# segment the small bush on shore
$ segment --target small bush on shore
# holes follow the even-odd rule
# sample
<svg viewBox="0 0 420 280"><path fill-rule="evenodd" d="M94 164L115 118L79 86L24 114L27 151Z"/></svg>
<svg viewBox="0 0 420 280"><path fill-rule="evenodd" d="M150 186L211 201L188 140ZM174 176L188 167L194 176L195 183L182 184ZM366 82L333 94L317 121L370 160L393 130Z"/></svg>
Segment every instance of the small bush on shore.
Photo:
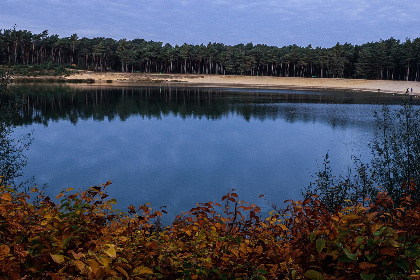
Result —
<svg viewBox="0 0 420 280"><path fill-rule="evenodd" d="M375 137L369 146L371 150L372 158L371 163L364 163L358 158L353 156L354 163L346 176L334 176L327 152L321 167L315 175L315 181L305 188L302 194L306 198L313 194L317 194L319 198L332 213L336 208L349 206L358 203L365 205L365 198L375 199L381 186L382 190L386 191L396 206L403 202L403 198L408 192L414 201L420 203L420 188L410 190L402 188L405 183L412 182L419 187L420 183L420 109L413 105L406 99L398 111L391 113L388 106L384 106L380 113L375 112L376 126Z"/></svg>
<svg viewBox="0 0 420 280"><path fill-rule="evenodd" d="M129 206L126 213L112 209L115 199L108 199L106 192L108 184L92 187L83 192L63 191L54 201L33 188L31 196L37 196L33 203L28 194L20 193L6 186L0 186L0 276L4 279L365 279L420 279L420 205L406 195L397 209L387 193L379 193L377 199L367 206L353 205L331 214L315 195L302 201L289 201L288 207L283 211L275 212L263 220L259 215L259 207L239 200L234 190L225 195L220 203L211 202L199 204L188 212L177 217L171 225L164 227L158 222L163 211L155 211L147 204L137 207ZM404 185L406 191L414 189L415 185Z"/></svg>
<svg viewBox="0 0 420 280"><path fill-rule="evenodd" d="M4 70L7 69L11 75L16 75L24 77L32 77L55 76L70 76L73 70L68 70L65 66L51 63L53 62L48 61L42 64L32 65L16 65L11 67L5 68L0 68Z"/></svg>

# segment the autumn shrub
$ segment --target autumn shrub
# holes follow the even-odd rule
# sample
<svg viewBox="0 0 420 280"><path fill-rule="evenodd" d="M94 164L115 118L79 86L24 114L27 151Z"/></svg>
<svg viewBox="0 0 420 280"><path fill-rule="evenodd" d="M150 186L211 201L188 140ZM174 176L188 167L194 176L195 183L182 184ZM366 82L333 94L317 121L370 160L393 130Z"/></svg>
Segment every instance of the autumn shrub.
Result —
<svg viewBox="0 0 420 280"><path fill-rule="evenodd" d="M109 199L106 193L107 185L91 187L85 191L64 190L54 201L35 188L30 195L38 198L35 202L29 194L19 193L14 189L6 186L0 186L0 278L5 279L365 279L420 279L420 206L406 195L398 208L386 193L380 193L375 201L349 206L333 213L314 195L302 201L288 201L288 207L281 211L275 211L265 218L259 216L260 207L239 200L234 190L225 195L220 203L201 203L189 211L178 215L170 225L163 227L159 222L159 217L164 215L164 211L155 211L147 204L136 207L131 205L126 212L113 209L115 199ZM415 188L414 184L404 185L407 190Z"/></svg>

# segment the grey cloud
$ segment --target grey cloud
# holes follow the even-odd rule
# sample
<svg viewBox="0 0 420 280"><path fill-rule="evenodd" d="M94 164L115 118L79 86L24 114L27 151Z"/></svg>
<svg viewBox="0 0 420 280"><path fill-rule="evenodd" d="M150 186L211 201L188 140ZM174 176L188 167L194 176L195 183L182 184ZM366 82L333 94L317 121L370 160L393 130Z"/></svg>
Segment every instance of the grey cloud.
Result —
<svg viewBox="0 0 420 280"><path fill-rule="evenodd" d="M125 38L129 39L142 38L149 40L168 42L172 44L220 42L230 44L253 42L279 46L291 44L306 45L310 43L315 46L330 46L345 41L355 44L359 44L382 38L386 39L392 36L401 39L418 37L420 22L420 2L411 0L286 0L281 1L275 0L156 0L150 1L140 0L136 1L128 0L94 0L90 1L78 0L69 1L59 0L36 1L14 0L5 0L0 13L0 28L12 28L15 23L19 29L26 29L37 33L47 29L52 34L58 34L63 37L76 33L81 37L112 37L116 39Z"/></svg>

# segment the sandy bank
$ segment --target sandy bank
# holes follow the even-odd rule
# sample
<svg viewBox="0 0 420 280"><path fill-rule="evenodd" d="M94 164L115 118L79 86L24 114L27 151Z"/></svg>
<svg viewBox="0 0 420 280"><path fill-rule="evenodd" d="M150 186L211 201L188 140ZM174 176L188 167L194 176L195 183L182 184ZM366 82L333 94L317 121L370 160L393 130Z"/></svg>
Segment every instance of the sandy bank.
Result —
<svg viewBox="0 0 420 280"><path fill-rule="evenodd" d="M307 78L259 76L259 77L252 76L220 75L205 75L183 74L156 74L134 73L104 72L79 71L67 77L62 77L59 79L70 80L85 80L89 79L96 82L94 84L153 84L157 83L180 84L191 86L230 87L262 87L284 89L305 89L328 90L345 90L375 92L382 92L404 94L408 88L411 94L416 95L420 95L420 83L412 81L367 80L359 79Z"/></svg>

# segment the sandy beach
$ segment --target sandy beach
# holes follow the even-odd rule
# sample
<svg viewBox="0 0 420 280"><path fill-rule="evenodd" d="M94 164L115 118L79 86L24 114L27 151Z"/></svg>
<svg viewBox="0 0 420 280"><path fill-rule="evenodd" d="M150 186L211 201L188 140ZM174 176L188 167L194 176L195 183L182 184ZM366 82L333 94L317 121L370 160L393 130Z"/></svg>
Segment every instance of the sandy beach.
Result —
<svg viewBox="0 0 420 280"><path fill-rule="evenodd" d="M259 76L214 75L180 74L157 74L135 73L109 72L77 71L69 76L58 78L70 81L73 80L87 80L89 79L97 84L117 85L138 84L156 84L160 83L189 86L224 87L270 88L275 89L302 89L325 90L342 90L374 92L381 92L399 94L405 94L408 88L410 94L420 96L420 83L413 81L368 80L358 79L326 78L307 78L285 77Z"/></svg>

